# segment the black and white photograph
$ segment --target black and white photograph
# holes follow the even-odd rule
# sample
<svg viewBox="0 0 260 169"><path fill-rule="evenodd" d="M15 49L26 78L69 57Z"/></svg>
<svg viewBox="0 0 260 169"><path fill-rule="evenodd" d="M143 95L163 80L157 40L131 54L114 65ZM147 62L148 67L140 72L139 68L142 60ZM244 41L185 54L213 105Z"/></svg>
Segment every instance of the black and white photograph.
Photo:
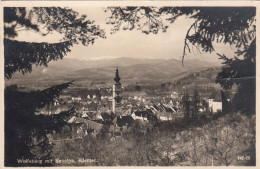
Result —
<svg viewBox="0 0 260 169"><path fill-rule="evenodd" d="M150 3L126 3L101 3L89 6L87 2L75 5L45 3L41 5L20 2L19 5L5 3L2 7L2 30L1 38L3 45L3 92L4 96L2 117L3 121L3 167L41 167L130 166L134 167L149 166L166 166L177 167L200 166L257 166L256 135L256 79L257 75L256 68L256 15L258 8L254 2L242 6L218 5L182 5Z"/></svg>

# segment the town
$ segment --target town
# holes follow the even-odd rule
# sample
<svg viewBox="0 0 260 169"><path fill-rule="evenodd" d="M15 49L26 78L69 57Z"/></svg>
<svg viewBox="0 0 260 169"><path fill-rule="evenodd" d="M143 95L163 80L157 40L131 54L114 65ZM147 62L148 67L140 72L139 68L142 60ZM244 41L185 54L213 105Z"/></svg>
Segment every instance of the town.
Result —
<svg viewBox="0 0 260 169"><path fill-rule="evenodd" d="M63 128L62 133L55 133L50 136L51 141L62 139L75 139L84 137L88 135L96 136L102 132L106 132L112 140L119 136L119 137L135 128L135 123L140 123L146 127L138 128L140 132L145 133L149 129L154 128L158 123L169 122L175 122L179 120L184 119L191 109L192 103L194 99L194 90L198 91L199 87L194 87L188 90L184 86L182 90L174 91L174 90L158 93L157 89L152 92L142 92L139 85L135 85L133 90L128 90L127 87L123 87L120 81L119 72L117 67L114 79L114 85L110 87L106 86L102 83L97 89L88 89L84 93L80 92L75 92L74 88L66 91L57 99L53 105L49 105L39 110L36 114L50 115L54 114L58 114L62 111L68 110L69 108L74 107L76 113L67 121L67 125ZM204 92L200 94L196 104L197 106L196 113L199 118L204 117L209 118L224 111L230 107L229 103L232 97L232 92L225 92L217 90L210 94ZM162 84L164 88L166 84Z"/></svg>
<svg viewBox="0 0 260 169"><path fill-rule="evenodd" d="M5 167L85 166L256 166L257 156L256 95L256 74L256 15L257 3L237 7L210 3L192 6L190 2L180 6L173 3L165 3L161 5L154 3L120 3L120 6L107 3L100 5L80 2L76 5L63 3L48 4L49 7L22 2L22 6L16 2L12 6L9 2L3 4L3 34L2 39L4 60L3 64L4 82L2 89L3 113L3 159Z"/></svg>

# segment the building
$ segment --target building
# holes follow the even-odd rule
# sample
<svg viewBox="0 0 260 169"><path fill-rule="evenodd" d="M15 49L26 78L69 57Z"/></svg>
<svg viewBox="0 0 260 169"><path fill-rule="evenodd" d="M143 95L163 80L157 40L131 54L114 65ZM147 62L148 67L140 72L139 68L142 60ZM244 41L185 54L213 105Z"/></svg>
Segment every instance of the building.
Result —
<svg viewBox="0 0 260 169"><path fill-rule="evenodd" d="M133 116L128 115L126 116L120 116L116 117L117 123L116 121L117 126L121 127L126 126L127 128L131 127L134 123L135 122L133 118L131 117Z"/></svg>
<svg viewBox="0 0 260 169"><path fill-rule="evenodd" d="M158 115L158 119L161 121L169 121L173 119L171 115L164 112Z"/></svg>
<svg viewBox="0 0 260 169"><path fill-rule="evenodd" d="M220 101L215 101L214 99L210 99L208 100L209 104L209 110L213 113L215 113L219 111L222 111L222 102Z"/></svg>
<svg viewBox="0 0 260 169"><path fill-rule="evenodd" d="M147 121L148 119L147 115L148 117L148 112L146 111L135 111L137 112L133 112L131 115L134 120L138 120L137 119L144 121Z"/></svg>
<svg viewBox="0 0 260 169"><path fill-rule="evenodd" d="M118 69L117 67L115 77L114 79L115 83L113 86L113 93L112 108L113 113L117 115L121 114L122 110L121 112L121 108L120 103L122 98L121 98L120 94L122 91L121 82L120 84L120 79Z"/></svg>
<svg viewBox="0 0 260 169"><path fill-rule="evenodd" d="M174 99L178 99L179 98L179 94L176 92L172 92L171 94L171 98Z"/></svg>
<svg viewBox="0 0 260 169"><path fill-rule="evenodd" d="M104 130L104 128L103 124L98 123L90 120L74 116L67 121L67 122L70 129L70 133L72 138L81 138L89 134L97 135L98 134L103 130Z"/></svg>
<svg viewBox="0 0 260 169"><path fill-rule="evenodd" d="M72 100L75 101L81 101L81 97L72 97Z"/></svg>

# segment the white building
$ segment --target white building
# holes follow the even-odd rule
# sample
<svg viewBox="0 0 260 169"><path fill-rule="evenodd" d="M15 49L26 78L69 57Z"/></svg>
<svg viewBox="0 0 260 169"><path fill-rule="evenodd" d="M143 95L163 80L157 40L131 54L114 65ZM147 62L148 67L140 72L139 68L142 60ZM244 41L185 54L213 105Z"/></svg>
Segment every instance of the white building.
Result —
<svg viewBox="0 0 260 169"><path fill-rule="evenodd" d="M161 115L159 116L159 120L163 121L167 121L172 120L172 117L169 117Z"/></svg>
<svg viewBox="0 0 260 169"><path fill-rule="evenodd" d="M81 97L72 97L72 100L75 101L80 101L81 99Z"/></svg>
<svg viewBox="0 0 260 169"><path fill-rule="evenodd" d="M209 108L212 113L215 113L219 111L222 111L222 102L213 101L215 100L213 99L209 99L208 101L209 105Z"/></svg>
<svg viewBox="0 0 260 169"><path fill-rule="evenodd" d="M179 96L177 92L172 92L171 97L173 99L177 99Z"/></svg>
<svg viewBox="0 0 260 169"><path fill-rule="evenodd" d="M148 120L147 117L146 117L138 114L137 116L136 112L133 112L131 115L134 120L138 120L147 121Z"/></svg>
<svg viewBox="0 0 260 169"><path fill-rule="evenodd" d="M96 99L98 97L95 95L93 95L93 99Z"/></svg>

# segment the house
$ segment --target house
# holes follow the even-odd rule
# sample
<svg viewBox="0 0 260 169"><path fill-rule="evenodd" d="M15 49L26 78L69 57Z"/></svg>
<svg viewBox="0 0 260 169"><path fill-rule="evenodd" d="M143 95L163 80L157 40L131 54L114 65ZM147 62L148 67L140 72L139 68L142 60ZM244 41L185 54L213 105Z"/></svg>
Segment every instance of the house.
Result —
<svg viewBox="0 0 260 169"><path fill-rule="evenodd" d="M178 108L173 106L174 107L170 107L170 109L173 111L171 112L175 114L178 113Z"/></svg>
<svg viewBox="0 0 260 169"><path fill-rule="evenodd" d="M129 108L123 112L123 113L121 114L126 116L127 115L131 115L133 111L132 108Z"/></svg>
<svg viewBox="0 0 260 169"><path fill-rule="evenodd" d="M89 129L93 129L95 133L96 134L100 133L103 128L103 124L97 123L93 121L89 120L85 120L84 123L85 123L87 128Z"/></svg>
<svg viewBox="0 0 260 169"><path fill-rule="evenodd" d="M157 118L153 111L151 109L147 109L144 111L139 111L141 110L133 112L131 115L134 120L148 121L150 122L154 121L153 122L157 121Z"/></svg>
<svg viewBox="0 0 260 169"><path fill-rule="evenodd" d="M156 105L152 105L154 106L150 106L150 110L154 113L152 114L157 114L155 113L159 110Z"/></svg>
<svg viewBox="0 0 260 169"><path fill-rule="evenodd" d="M178 99L179 97L178 93L176 92L172 92L171 94L171 98L174 99Z"/></svg>
<svg viewBox="0 0 260 169"><path fill-rule="evenodd" d="M126 116L121 116L117 117L117 125L120 127L126 126L127 128L130 127L134 124L134 118L133 120L132 116L128 115Z"/></svg>
<svg viewBox="0 0 260 169"><path fill-rule="evenodd" d="M81 99L81 97L72 97L72 100L75 101L80 101Z"/></svg>
<svg viewBox="0 0 260 169"><path fill-rule="evenodd" d="M99 120L103 121L104 120L101 114L97 113L96 116L95 120Z"/></svg>
<svg viewBox="0 0 260 169"><path fill-rule="evenodd" d="M101 114L102 118L103 119L102 124L113 124L112 120L113 122L113 116L110 114L105 112Z"/></svg>
<svg viewBox="0 0 260 169"><path fill-rule="evenodd" d="M157 118L162 121L168 121L173 119L171 113L165 111L161 111L163 112L159 112L157 115Z"/></svg>
<svg viewBox="0 0 260 169"><path fill-rule="evenodd" d="M147 115L148 117L148 112L146 111L135 111L137 112L133 112L131 115L134 120L138 120L137 119L144 121L147 121L148 120Z"/></svg>
<svg viewBox="0 0 260 169"><path fill-rule="evenodd" d="M175 111L175 108L167 105L165 103L164 105L163 103L164 111L171 113L177 113L177 108Z"/></svg>
<svg viewBox="0 0 260 169"><path fill-rule="evenodd" d="M165 112L163 111L174 114L178 113L178 108L176 106L172 106L165 104L160 104L160 103L157 105L150 106L150 110L154 113L152 114L157 114L161 112Z"/></svg>
<svg viewBox="0 0 260 169"><path fill-rule="evenodd" d="M90 118L87 113L83 113L81 117L85 119L89 119L90 121Z"/></svg>
<svg viewBox="0 0 260 169"><path fill-rule="evenodd" d="M159 103L157 106L158 107L160 111L166 111L166 107L162 104Z"/></svg>
<svg viewBox="0 0 260 169"><path fill-rule="evenodd" d="M147 117L149 122L154 121L152 122L156 122L158 120L157 117L151 109L147 109L146 111L148 112L148 116Z"/></svg>
<svg viewBox="0 0 260 169"><path fill-rule="evenodd" d="M100 133L103 128L104 128L103 124L98 123L93 121L78 117L74 116L67 121L67 122L70 126L72 134L78 133L76 134L78 135L73 137L78 137L80 134L80 138L81 137L85 135L90 134L90 133L95 135Z"/></svg>
<svg viewBox="0 0 260 169"><path fill-rule="evenodd" d="M218 111L222 111L222 101L216 101L213 99L208 99L209 106L209 110L213 113L217 113Z"/></svg>

